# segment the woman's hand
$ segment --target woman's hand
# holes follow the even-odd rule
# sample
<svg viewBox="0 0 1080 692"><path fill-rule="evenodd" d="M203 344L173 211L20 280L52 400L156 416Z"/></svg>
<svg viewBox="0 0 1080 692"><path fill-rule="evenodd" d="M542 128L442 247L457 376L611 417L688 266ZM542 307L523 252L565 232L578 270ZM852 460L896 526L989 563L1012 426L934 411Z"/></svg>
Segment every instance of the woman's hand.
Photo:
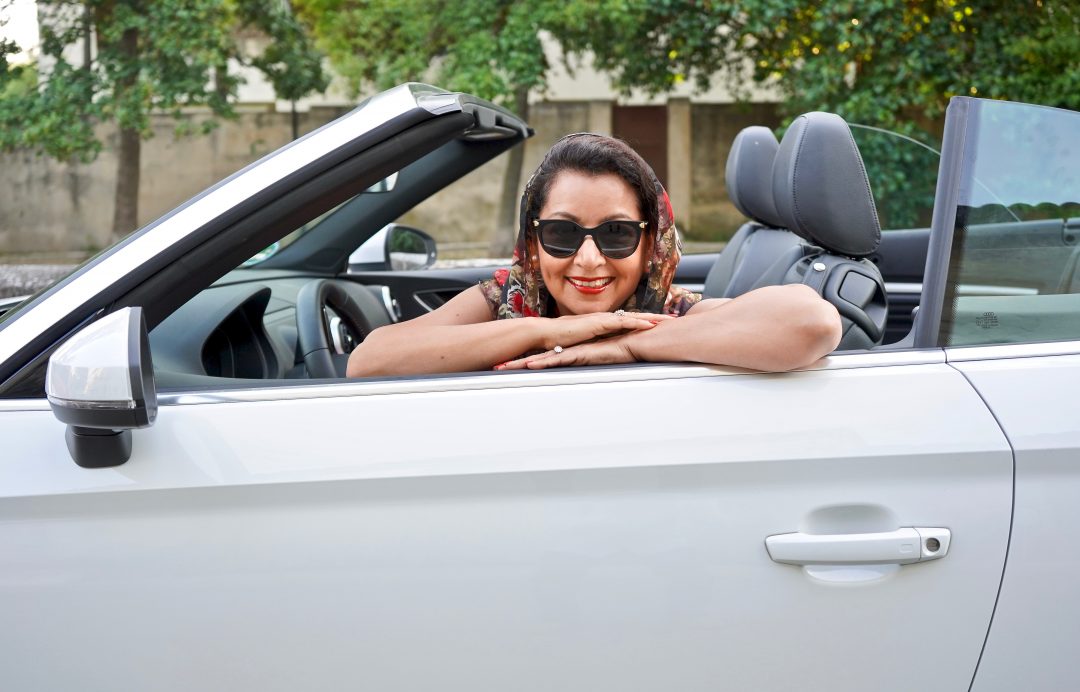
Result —
<svg viewBox="0 0 1080 692"><path fill-rule="evenodd" d="M515 360L496 366L495 370L542 369L555 367L631 363L637 360L629 346L627 335L622 335L579 344L556 351L552 350Z"/></svg>
<svg viewBox="0 0 1080 692"><path fill-rule="evenodd" d="M558 346L566 350L571 346L622 333L651 329L659 323L674 318L664 314L627 312L622 315L610 312L599 312L580 315L573 315L543 320L542 337L542 348L551 350Z"/></svg>

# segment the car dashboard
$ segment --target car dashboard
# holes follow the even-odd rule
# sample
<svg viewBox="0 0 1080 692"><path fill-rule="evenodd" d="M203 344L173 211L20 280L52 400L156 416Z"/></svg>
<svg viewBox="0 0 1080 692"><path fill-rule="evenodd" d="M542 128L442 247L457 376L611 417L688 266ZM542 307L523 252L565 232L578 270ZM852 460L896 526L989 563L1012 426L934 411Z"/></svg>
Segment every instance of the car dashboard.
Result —
<svg viewBox="0 0 1080 692"><path fill-rule="evenodd" d="M150 332L151 350L158 387L162 390L233 383L250 385L252 380L300 379L308 377L298 343L296 316L297 295L308 282L327 278L280 270L243 269L232 272L194 297ZM384 289L380 286L367 286L339 278L338 282L358 303L372 328L391 323L393 319L383 299ZM327 325L335 316L331 308L325 307ZM345 354L340 357L343 377Z"/></svg>

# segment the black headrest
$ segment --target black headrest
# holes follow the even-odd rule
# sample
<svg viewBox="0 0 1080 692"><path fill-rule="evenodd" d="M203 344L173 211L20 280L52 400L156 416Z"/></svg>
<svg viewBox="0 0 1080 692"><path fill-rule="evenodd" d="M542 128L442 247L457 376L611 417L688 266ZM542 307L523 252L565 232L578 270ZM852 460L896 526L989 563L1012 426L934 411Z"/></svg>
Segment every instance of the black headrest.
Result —
<svg viewBox="0 0 1080 692"><path fill-rule="evenodd" d="M734 140L727 160L725 175L728 196L742 214L763 224L774 227L783 227L775 207L772 190L772 168L779 145L773 132L765 127L753 126L741 130Z"/></svg>
<svg viewBox="0 0 1080 692"><path fill-rule="evenodd" d="M880 243L880 226L870 185L861 156L846 122L838 115L821 112L812 112L796 117L780 143L773 169L772 188L775 205L784 227L831 252L854 257L870 255Z"/></svg>

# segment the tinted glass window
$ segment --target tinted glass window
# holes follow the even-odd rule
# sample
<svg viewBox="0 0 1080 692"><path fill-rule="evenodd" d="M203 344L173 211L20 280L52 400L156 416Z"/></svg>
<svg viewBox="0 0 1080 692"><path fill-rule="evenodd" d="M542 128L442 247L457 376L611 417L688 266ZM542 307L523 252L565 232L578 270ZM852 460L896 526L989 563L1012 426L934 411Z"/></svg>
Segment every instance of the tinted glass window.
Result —
<svg viewBox="0 0 1080 692"><path fill-rule="evenodd" d="M911 137L880 129L851 123L850 128L862 156L876 204L882 230L929 228L931 220L939 161L939 146L933 142L928 144Z"/></svg>
<svg viewBox="0 0 1080 692"><path fill-rule="evenodd" d="M1080 142L1080 114L1069 111L1007 102L972 100L965 133L953 243L940 336L944 345L1016 343L1080 339Z"/></svg>

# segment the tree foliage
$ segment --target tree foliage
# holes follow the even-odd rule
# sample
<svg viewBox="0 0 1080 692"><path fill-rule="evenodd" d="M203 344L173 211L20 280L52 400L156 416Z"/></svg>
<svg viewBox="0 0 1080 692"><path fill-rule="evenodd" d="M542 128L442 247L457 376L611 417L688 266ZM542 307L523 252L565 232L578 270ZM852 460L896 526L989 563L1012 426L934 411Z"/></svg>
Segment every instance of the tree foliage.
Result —
<svg viewBox="0 0 1080 692"><path fill-rule="evenodd" d="M976 3L959 0L862 0L858 2L791 2L787 0L759 0L743 4L744 11L733 28L740 37L740 53L753 59L757 81L774 80L784 95L788 111L831 109L845 116L881 126L940 119L950 97L959 95L1029 101L1070 108L1080 107L1080 53L1080 7L1060 0L1000 0Z"/></svg>
<svg viewBox="0 0 1080 692"><path fill-rule="evenodd" d="M557 4L547 0L529 3L500 0L296 0L297 14L310 25L320 48L327 53L336 70L354 94L371 87L381 90L405 81L429 80L451 90L465 91L511 105L520 89L543 89L548 68L538 32L545 27L545 19Z"/></svg>
<svg viewBox="0 0 1080 692"><path fill-rule="evenodd" d="M850 121L886 128L935 145L949 99L957 95L1024 101L1075 109L1080 105L1080 7L1060 0L993 0L978 3L961 0L873 0L793 3L789 0L757 0L742 3L741 12L733 16L732 33L740 38L733 56L753 62L755 82L774 84L783 96L783 112L788 116L812 110L834 111ZM923 221L932 203L934 168L911 165L912 150L881 138L862 148L869 163L880 169L874 179L876 196L892 202L893 223L901 226Z"/></svg>
<svg viewBox="0 0 1080 692"><path fill-rule="evenodd" d="M669 92L686 81L702 91L723 79L736 95L748 96L752 88L768 86L781 96L780 114L789 118L812 109L836 112L851 121L884 128L934 146L949 97L966 94L1080 108L1080 10L1062 0L991 0L981 3L946 0L585 0L517 2L497 0L298 0L298 10L354 93L410 80L427 80L506 103L526 116L525 92L544 93L550 68L539 37L544 31L555 40L572 69L584 55L624 94L637 89L653 95ZM888 202L891 225L921 223L932 203L935 169L925 153L886 137L868 137L863 146L879 198ZM501 225L513 224L505 187Z"/></svg>
<svg viewBox="0 0 1080 692"><path fill-rule="evenodd" d="M0 48L0 150L26 147L59 159L92 160L102 148L100 123L113 123L123 135L134 135L134 171L121 155L118 186L138 176L138 139L151 136L151 114L168 112L183 126L182 109L194 106L207 107L215 117L231 117L239 78L227 70L230 61L252 65L265 73L282 98L298 98L312 91L324 89L328 81L319 62L319 56L285 4L276 0L38 0L41 41L38 66L9 66L6 56L18 50L10 41ZM260 55L244 55L238 38L243 33L259 33L269 39L269 47ZM120 222L114 232L130 231L134 218ZM210 129L216 120L205 119L202 130ZM123 196L137 195L137 183L131 191ZM134 199L124 200L134 210ZM30 74L37 82L28 85Z"/></svg>
<svg viewBox="0 0 1080 692"><path fill-rule="evenodd" d="M725 79L735 84L744 72L738 62L731 59L736 37L730 32L734 17L744 3L709 0L624 0L620 2L573 2L552 18L549 28L570 58L590 55L594 67L611 78L612 86L625 95L636 89L652 95L669 92L685 82L689 82L699 91L706 91L718 80Z"/></svg>

